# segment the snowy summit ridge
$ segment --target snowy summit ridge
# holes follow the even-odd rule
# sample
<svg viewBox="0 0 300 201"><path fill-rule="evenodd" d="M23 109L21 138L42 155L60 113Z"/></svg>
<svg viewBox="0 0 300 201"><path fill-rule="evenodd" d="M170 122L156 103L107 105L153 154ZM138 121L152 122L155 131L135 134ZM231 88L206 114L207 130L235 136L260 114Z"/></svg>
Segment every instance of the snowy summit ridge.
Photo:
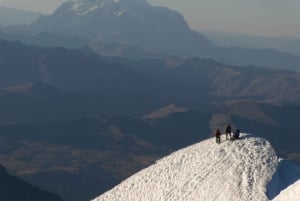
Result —
<svg viewBox="0 0 300 201"><path fill-rule="evenodd" d="M268 201L267 192L267 186L275 172L278 164L278 159L275 152L270 143L263 139L246 136L244 135L241 140L231 141L224 141L220 144L216 144L214 139L209 139L180 150L158 161L153 165L139 172L126 180L111 190L98 197L93 201L122 201L126 200L131 201L175 201L173 200L182 201L226 201L230 200L237 201Z"/></svg>

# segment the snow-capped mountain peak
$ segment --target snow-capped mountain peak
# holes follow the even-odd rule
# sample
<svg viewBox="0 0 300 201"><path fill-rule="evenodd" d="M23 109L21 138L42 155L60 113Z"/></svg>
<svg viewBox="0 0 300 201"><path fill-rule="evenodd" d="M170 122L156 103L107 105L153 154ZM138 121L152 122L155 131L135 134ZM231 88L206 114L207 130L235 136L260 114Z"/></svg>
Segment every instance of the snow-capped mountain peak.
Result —
<svg viewBox="0 0 300 201"><path fill-rule="evenodd" d="M68 35L76 36L82 38L87 38L96 41L101 41L107 43L115 43L138 47L151 52L168 52L167 55L177 55L177 52L196 51L197 49L200 51L214 48L214 45L206 38L200 34L192 31L187 23L179 12L163 7L152 6L145 0L75 0L63 3L52 15L41 17L30 26L30 29L38 33L44 32L67 36ZM192 54L188 53L189 57Z"/></svg>
<svg viewBox="0 0 300 201"><path fill-rule="evenodd" d="M216 144L214 139L209 139L180 150L158 161L153 165L139 172L126 180L111 190L92 201L142 201L146 200L157 201L171 201L175 200L180 201L197 201L201 200L206 201L226 201L230 200L237 201L267 201L272 198L275 201L299 201L300 177L300 166L286 160L279 160L274 150L269 142L264 139L252 137L250 135L242 134L242 139L234 141L228 141L223 138L221 144Z"/></svg>
<svg viewBox="0 0 300 201"><path fill-rule="evenodd" d="M224 141L220 144L216 144L213 138L199 143L178 151L160 160L155 164L143 170L129 178L114 188L94 200L95 201L119 201L123 200L136 201L146 200L157 201L163 200L168 201L174 200L181 201L213 200L218 201L226 201L230 200L247 201L251 200L260 201L265 201L269 200L267 196L267 185L275 172L278 164L278 159L275 152L270 143L263 139L246 136L244 135L241 140L231 141Z"/></svg>

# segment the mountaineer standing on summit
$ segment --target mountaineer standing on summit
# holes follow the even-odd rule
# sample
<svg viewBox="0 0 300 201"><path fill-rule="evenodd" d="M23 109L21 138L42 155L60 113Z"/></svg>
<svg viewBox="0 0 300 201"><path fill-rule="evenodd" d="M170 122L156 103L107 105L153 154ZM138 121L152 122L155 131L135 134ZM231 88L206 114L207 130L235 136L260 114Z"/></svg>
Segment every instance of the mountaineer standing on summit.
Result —
<svg viewBox="0 0 300 201"><path fill-rule="evenodd" d="M221 143L221 133L219 129L218 129L215 131L216 143Z"/></svg>
<svg viewBox="0 0 300 201"><path fill-rule="evenodd" d="M225 131L226 137L226 141L228 138L228 134L229 136L229 140L231 137L231 126L229 123L226 127Z"/></svg>

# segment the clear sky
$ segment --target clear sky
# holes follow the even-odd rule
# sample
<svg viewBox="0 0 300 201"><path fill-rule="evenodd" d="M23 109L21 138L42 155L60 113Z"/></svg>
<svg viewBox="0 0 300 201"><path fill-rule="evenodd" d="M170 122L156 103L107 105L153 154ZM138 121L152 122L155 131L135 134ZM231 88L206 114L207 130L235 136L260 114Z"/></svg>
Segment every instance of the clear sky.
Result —
<svg viewBox="0 0 300 201"><path fill-rule="evenodd" d="M148 0L149 3L156 6L165 6L178 11L182 13L190 25L192 29L201 31L206 30L213 30L261 35L272 35L278 36L282 35L295 36L300 36L300 0ZM6 6L49 13L53 12L64 0L0 0L0 6Z"/></svg>

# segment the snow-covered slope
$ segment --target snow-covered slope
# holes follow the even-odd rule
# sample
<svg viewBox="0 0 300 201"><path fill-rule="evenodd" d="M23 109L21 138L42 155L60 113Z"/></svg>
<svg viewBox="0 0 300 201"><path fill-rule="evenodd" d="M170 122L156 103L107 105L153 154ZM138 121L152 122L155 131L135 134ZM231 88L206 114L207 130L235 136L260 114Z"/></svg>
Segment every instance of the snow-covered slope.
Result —
<svg viewBox="0 0 300 201"><path fill-rule="evenodd" d="M245 136L241 140L231 141L224 141L220 144L216 144L213 138L199 143L178 151L160 160L155 164L143 170L129 178L114 188L94 200L95 201L173 201L214 201L226 201L230 200L237 201L267 201L267 185L275 172L278 164L278 160L275 152L269 142L263 139Z"/></svg>
<svg viewBox="0 0 300 201"><path fill-rule="evenodd" d="M281 192L275 199L272 200L275 201L299 201L300 199L300 180L298 180L298 181L294 183L294 184L290 186L286 189Z"/></svg>

